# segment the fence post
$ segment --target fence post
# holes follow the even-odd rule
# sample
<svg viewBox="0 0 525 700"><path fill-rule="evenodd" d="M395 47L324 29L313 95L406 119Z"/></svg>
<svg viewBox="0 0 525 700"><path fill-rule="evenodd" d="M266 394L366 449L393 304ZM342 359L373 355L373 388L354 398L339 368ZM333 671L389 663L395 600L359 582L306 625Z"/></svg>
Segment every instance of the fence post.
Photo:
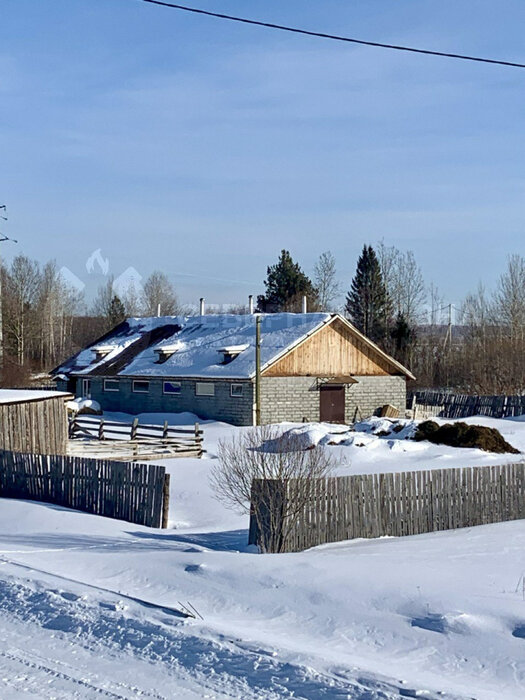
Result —
<svg viewBox="0 0 525 700"><path fill-rule="evenodd" d="M130 439L134 441L137 437L138 427L139 422L138 418L135 417L132 422L130 432Z"/></svg>
<svg viewBox="0 0 525 700"><path fill-rule="evenodd" d="M168 421L166 420L164 421L163 430L163 436L162 434L163 439L167 439L168 437Z"/></svg>
<svg viewBox="0 0 525 700"><path fill-rule="evenodd" d="M98 434L98 439L100 440L104 440L104 420L105 419L101 418L99 423Z"/></svg>
<svg viewBox="0 0 525 700"><path fill-rule="evenodd" d="M164 477L163 494L162 519L162 523L161 527L165 530L168 526L169 507L170 487L170 474L166 473Z"/></svg>

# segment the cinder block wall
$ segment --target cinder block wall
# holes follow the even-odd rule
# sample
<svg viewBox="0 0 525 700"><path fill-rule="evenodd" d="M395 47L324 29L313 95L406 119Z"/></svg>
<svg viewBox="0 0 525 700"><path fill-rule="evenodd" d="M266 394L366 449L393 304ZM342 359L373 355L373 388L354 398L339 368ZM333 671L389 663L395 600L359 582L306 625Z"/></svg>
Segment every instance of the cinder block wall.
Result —
<svg viewBox="0 0 525 700"><path fill-rule="evenodd" d="M215 385L215 396L196 396L195 391L196 379L172 379L181 382L181 394L163 394L163 380L155 378L149 379L149 393L132 392L132 378L119 377L119 391L103 391L103 378L91 378L91 398L99 402L103 410L123 412L134 414L148 412L191 412L203 419L215 419L238 425L251 425L253 421L253 404L254 400L253 385L251 381L233 380L209 381ZM243 397L231 397L230 388L232 383L243 384ZM77 385L78 395L82 394L81 379Z"/></svg>
<svg viewBox="0 0 525 700"><path fill-rule="evenodd" d="M263 423L272 423L285 421L300 422L305 418L309 421L320 421L320 392L316 377L261 377L261 419ZM373 414L383 405L389 403L397 407L403 414L406 404L406 381L404 377L398 376L366 377L356 377L358 383L345 386L345 422L352 423L358 406L363 417L367 417Z"/></svg>
<svg viewBox="0 0 525 700"><path fill-rule="evenodd" d="M406 406L406 379L402 376L356 376L358 384L347 385L345 395L345 414L347 422L353 422L358 406L363 417L368 417L372 415L382 406L386 404L391 404L400 410L403 417Z"/></svg>
<svg viewBox="0 0 525 700"><path fill-rule="evenodd" d="M319 408L320 399L317 387L317 379L313 377L261 377L261 422L265 424L285 421L300 422L305 418L309 421L319 421Z"/></svg>

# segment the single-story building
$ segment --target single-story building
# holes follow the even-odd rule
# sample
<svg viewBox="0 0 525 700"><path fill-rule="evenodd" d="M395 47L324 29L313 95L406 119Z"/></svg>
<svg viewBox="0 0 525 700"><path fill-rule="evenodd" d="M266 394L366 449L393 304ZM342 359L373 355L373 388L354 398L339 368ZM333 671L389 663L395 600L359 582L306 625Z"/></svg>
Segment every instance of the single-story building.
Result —
<svg viewBox="0 0 525 700"><path fill-rule="evenodd" d="M286 421L317 421L352 422L357 414L369 416L386 403L404 410L406 403L406 380L414 378L410 371L384 352L339 314L317 313L227 314L181 317L130 318L52 371L58 388L97 400L104 410L135 414L143 412L192 412L204 419L222 420L237 425L253 425L255 420L256 388L256 317L260 317L260 410L262 423Z"/></svg>

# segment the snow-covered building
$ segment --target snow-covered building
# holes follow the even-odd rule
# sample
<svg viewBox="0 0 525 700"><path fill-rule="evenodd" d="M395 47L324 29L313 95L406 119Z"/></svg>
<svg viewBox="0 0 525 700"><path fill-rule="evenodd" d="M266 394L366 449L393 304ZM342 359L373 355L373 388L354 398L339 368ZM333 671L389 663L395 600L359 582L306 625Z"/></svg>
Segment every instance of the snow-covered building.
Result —
<svg viewBox="0 0 525 700"><path fill-rule="evenodd" d="M239 425L254 424L256 397L256 315L221 314L189 317L130 318L55 369L53 373L59 389L96 399L104 410L132 413L149 412L192 412L205 419L216 419ZM404 410L406 398L406 380L414 377L410 371L380 349L340 315L323 313L260 314L260 396L261 422L298 421L315 421L352 422L357 414L370 415L387 402Z"/></svg>

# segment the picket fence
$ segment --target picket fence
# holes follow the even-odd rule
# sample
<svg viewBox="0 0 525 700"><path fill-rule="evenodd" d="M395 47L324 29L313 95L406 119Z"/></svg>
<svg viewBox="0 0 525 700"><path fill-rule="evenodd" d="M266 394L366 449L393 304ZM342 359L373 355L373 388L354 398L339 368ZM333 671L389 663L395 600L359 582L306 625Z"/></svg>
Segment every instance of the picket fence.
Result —
<svg viewBox="0 0 525 700"><path fill-rule="evenodd" d="M346 476L312 480L297 487L292 480L285 484L278 481L254 482L253 494L271 493L272 503L279 502L275 495L280 492L284 500L283 513L292 511L285 505L298 492L306 495L297 514L287 522L273 516L273 523L285 533L279 551L288 552L300 551L321 544L356 538L374 538L384 536L404 536L525 518L525 463L515 463L498 466L476 467ZM252 500L249 543L262 545L266 551L273 548L265 545L271 542L269 516L260 529L253 513L261 504Z"/></svg>
<svg viewBox="0 0 525 700"><path fill-rule="evenodd" d="M431 408L438 409L429 412L444 418L460 418L480 415L497 418L525 415L525 395L464 395L432 390L411 392L407 397L407 407L412 409L414 400L418 410L426 411Z"/></svg>
<svg viewBox="0 0 525 700"><path fill-rule="evenodd" d="M167 526L169 499L169 476L162 465L127 463L105 460L57 455L41 455L0 450L0 497L41 501L152 527Z"/></svg>

